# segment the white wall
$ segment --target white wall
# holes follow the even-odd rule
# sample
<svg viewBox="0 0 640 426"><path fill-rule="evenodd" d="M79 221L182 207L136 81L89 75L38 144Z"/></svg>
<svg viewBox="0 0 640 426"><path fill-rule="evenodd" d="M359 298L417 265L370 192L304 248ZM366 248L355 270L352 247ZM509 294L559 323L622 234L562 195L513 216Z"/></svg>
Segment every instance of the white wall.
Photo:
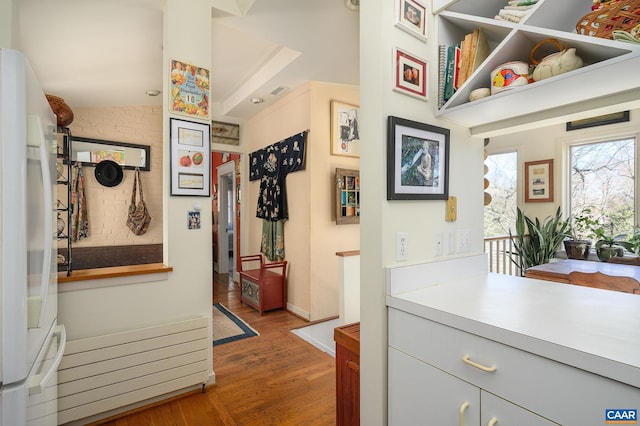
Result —
<svg viewBox="0 0 640 426"><path fill-rule="evenodd" d="M198 230L187 230L187 212L197 205L201 205L204 213L208 211L211 201L209 197L169 197L169 173L163 173L163 208L164 262L174 268L167 280L61 293L59 299L59 321L65 324L70 340L167 322L195 316L205 315L211 317L212 290L211 235L211 214L202 214L202 228ZM169 86L168 80L170 59L176 58L207 67L210 63L210 23L211 5L206 0L193 0L187 9L181 0L165 0L164 68L163 72L165 88ZM163 156L163 170L169 171L169 115L166 102L163 111L163 151L152 154ZM189 31L184 31L184 22L190 22Z"/></svg>
<svg viewBox="0 0 640 426"><path fill-rule="evenodd" d="M437 40L433 31L434 23L432 14L427 14L429 37L426 44L394 27L394 2L362 2L360 7L361 31L360 37L361 129L361 139L368 143L361 145L361 179L368 184L362 186L361 257L361 423L368 425L386 425L387 323L385 300L385 267L397 264L395 260L396 232L408 232L408 263L429 262L437 259L434 255L434 233L468 229L471 236L469 255L482 253L483 139L471 139L467 129L434 117L436 93ZM451 129L450 194L458 197L458 221L453 223L445 223L445 201L386 201L386 118L391 115ZM391 59L393 47L399 47L427 60L430 64L429 99L426 103L392 91Z"/></svg>
<svg viewBox="0 0 640 426"><path fill-rule="evenodd" d="M134 171L125 169L122 182L114 187L104 187L96 181L94 167L84 167L90 236L73 243L73 248L122 245L161 244L163 236L163 155L163 106L76 108L72 107L74 114L74 122L69 126L73 136L146 145L150 147L150 171L141 171L140 176L143 185L144 199L152 219L146 234L138 236L132 233L125 224L131 199ZM59 199L66 199L66 187L58 186ZM66 247L66 241L59 241L59 247ZM139 202L139 193L136 198Z"/></svg>

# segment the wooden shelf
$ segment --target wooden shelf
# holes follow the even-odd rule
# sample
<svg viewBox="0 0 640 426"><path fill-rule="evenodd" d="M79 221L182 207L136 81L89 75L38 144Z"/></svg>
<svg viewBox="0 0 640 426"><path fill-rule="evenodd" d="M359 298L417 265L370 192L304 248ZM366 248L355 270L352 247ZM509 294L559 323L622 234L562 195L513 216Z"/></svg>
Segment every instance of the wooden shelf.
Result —
<svg viewBox="0 0 640 426"><path fill-rule="evenodd" d="M160 263L132 265L112 267L80 270L74 270L68 277L66 272L58 273L58 283L61 284L68 282L82 281L102 279L136 275L160 273L169 272L173 271L173 267Z"/></svg>

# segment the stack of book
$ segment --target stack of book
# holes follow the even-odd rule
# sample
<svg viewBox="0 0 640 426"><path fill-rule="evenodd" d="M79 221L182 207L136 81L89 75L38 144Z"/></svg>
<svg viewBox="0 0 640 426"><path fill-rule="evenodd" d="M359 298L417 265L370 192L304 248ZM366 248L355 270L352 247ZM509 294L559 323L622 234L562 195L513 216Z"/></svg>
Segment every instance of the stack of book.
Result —
<svg viewBox="0 0 640 426"><path fill-rule="evenodd" d="M441 108L453 95L469 78L473 73L488 56L490 52L489 45L485 33L481 28L477 28L471 33L466 35L463 40L459 43L448 46L444 45L440 45L439 52L439 87L438 108Z"/></svg>

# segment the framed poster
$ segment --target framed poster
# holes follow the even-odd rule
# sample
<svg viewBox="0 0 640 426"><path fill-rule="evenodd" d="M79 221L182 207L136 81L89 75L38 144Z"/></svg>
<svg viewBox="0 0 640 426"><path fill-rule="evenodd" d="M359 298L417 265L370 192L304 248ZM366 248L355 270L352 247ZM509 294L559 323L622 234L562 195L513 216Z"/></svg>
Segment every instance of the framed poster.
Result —
<svg viewBox="0 0 640 426"><path fill-rule="evenodd" d="M175 60L171 60L170 69L170 87L169 112L191 116L197 118L208 118L209 114L209 90L210 86L209 77L209 70L198 66Z"/></svg>
<svg viewBox="0 0 640 426"><path fill-rule="evenodd" d="M426 6L419 1L415 0L397 0L397 19L396 26L424 42L427 40L426 23Z"/></svg>
<svg viewBox="0 0 640 426"><path fill-rule="evenodd" d="M394 91L395 91L426 101L427 99L427 63L422 59L414 55L408 53L398 48L393 48L393 61Z"/></svg>
<svg viewBox="0 0 640 426"><path fill-rule="evenodd" d="M359 106L352 105L336 101L331 101L331 154L344 156L359 157Z"/></svg>
<svg viewBox="0 0 640 426"><path fill-rule="evenodd" d="M529 162L525 162L525 202L554 202L553 167L553 159Z"/></svg>
<svg viewBox="0 0 640 426"><path fill-rule="evenodd" d="M200 123L170 118L170 129L171 157L170 161L171 171L171 195L210 196L210 162L211 158L210 149L210 125Z"/></svg>
<svg viewBox="0 0 640 426"><path fill-rule="evenodd" d="M449 153L450 135L449 129L439 127L391 116L389 115L387 133L388 144L387 155L387 200L448 200Z"/></svg>

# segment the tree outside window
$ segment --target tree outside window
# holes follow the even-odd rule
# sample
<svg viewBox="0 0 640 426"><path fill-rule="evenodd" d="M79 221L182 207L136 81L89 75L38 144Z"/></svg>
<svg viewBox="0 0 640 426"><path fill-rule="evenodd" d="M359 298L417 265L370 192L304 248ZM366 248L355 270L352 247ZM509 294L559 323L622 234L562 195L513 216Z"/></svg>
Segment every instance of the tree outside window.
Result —
<svg viewBox="0 0 640 426"><path fill-rule="evenodd" d="M505 153L493 154L489 155L485 161L485 165L489 168L484 177L489 181L489 186L485 191L492 195L491 203L485 206L484 211L484 237L509 236L509 229L514 227L516 219L517 201L517 153L514 151Z"/></svg>
<svg viewBox="0 0 640 426"><path fill-rule="evenodd" d="M635 138L624 139L577 145L570 146L570 213L576 214L587 208L591 210L592 217L596 219L600 218L602 224L610 235L626 234L631 236L634 232L635 218L635 170L636 142Z"/></svg>

